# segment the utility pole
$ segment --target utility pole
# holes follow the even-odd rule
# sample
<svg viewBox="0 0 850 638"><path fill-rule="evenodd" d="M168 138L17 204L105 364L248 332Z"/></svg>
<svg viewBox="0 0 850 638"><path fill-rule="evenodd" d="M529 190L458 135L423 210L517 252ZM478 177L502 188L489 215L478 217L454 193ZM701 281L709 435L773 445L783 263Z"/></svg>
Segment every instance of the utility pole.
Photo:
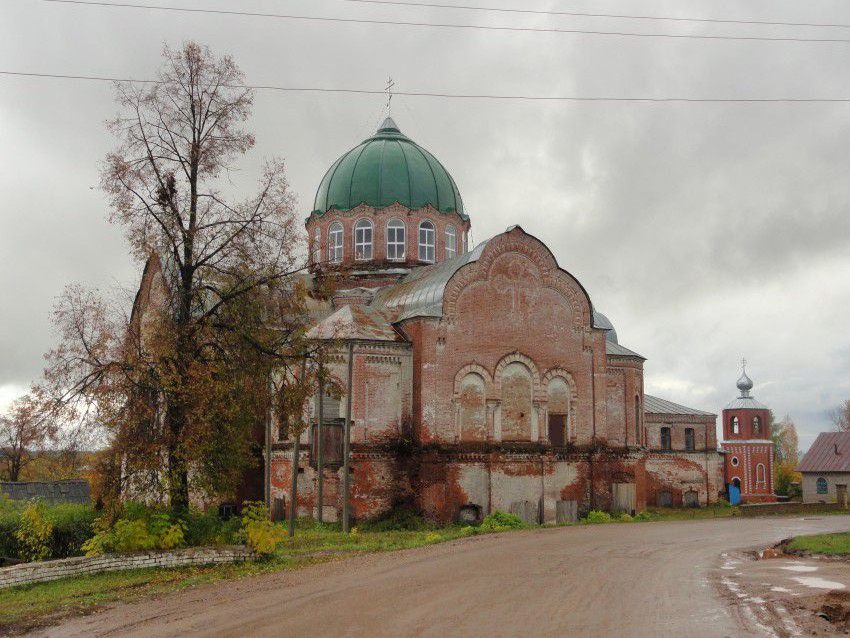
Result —
<svg viewBox="0 0 850 638"><path fill-rule="evenodd" d="M323 366L320 360L318 367L319 376L318 385L318 420L316 432L317 464L317 473L318 477L317 492L318 504L317 519L319 523L323 523L323 507L324 503L323 498L323 468L324 464L323 453L323 424L324 412L323 414L324 393Z"/></svg>
<svg viewBox="0 0 850 638"><path fill-rule="evenodd" d="M291 480L290 509L288 525L288 535L292 538L295 534L295 529L297 514L297 483L300 460L300 443L301 431L299 426L293 434L291 429L290 434L293 438L293 444ZM299 372L299 386L303 383L306 373L307 357L305 356L302 362L302 366ZM298 417L297 425L301 426L303 415L303 404Z"/></svg>
<svg viewBox="0 0 850 638"><path fill-rule="evenodd" d="M344 431L343 468L343 533L350 533L350 437L352 410L353 378L353 341L349 341L348 346L348 376L347 380L346 415Z"/></svg>
<svg viewBox="0 0 850 638"><path fill-rule="evenodd" d="M265 439L265 503L270 519L272 515L271 506L272 499L271 496L271 467L272 429L273 411L272 407L273 403L273 384L272 371L269 371L268 382L268 405L266 418Z"/></svg>

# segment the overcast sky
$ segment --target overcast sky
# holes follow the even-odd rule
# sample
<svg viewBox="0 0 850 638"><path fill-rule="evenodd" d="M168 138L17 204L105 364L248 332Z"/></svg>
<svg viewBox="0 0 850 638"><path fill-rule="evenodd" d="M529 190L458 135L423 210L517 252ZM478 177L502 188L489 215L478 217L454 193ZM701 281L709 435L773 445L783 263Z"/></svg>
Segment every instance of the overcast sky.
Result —
<svg viewBox="0 0 850 638"><path fill-rule="evenodd" d="M804 450L819 431L831 428L825 411L850 396L850 104L684 104L467 101L396 96L392 114L404 132L434 153L456 178L478 242L517 223L549 244L561 265L583 281L595 304L615 325L622 344L646 356L646 391L717 414L735 396L741 356L746 356L758 399L796 421ZM846 82L850 44L642 38L342 24L64 5L31 0L4 0L0 5L0 70L148 78L156 74L163 45L194 39L235 57L251 84L381 89L390 75L399 90L489 94L678 97L850 97ZM49 314L55 298L69 281L109 290L134 287L141 268L128 257L120 229L109 224L104 196L97 188L99 162L115 144L102 123L116 112L109 83L0 77L0 290L0 408L42 372L42 354L54 343ZM380 96L259 91L251 124L258 140L234 182L252 186L265 157L285 157L291 184L306 215L322 175L337 157L373 132L385 114ZM489 14L467 11L366 5L336 0L168 0L167 5L359 18L671 33L850 38L849 28L803 28ZM850 7L841 1L754 0L742 2L583 0L473 0L486 6L850 24Z"/></svg>

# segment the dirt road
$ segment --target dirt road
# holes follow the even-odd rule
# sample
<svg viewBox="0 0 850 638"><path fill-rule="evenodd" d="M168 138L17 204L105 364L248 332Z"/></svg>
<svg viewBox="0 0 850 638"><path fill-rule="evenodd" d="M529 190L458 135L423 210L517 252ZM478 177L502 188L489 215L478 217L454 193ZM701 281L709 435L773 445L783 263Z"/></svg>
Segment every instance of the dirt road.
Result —
<svg viewBox="0 0 850 638"><path fill-rule="evenodd" d="M739 599L722 594L723 552L754 546L762 547L794 534L850 530L850 517L827 516L817 519L723 519L704 521L570 527L477 537L416 550L358 557L287 573L279 573L185 591L142 603L118 605L90 617L76 618L42 633L49 636L337 636L341 637L474 636L741 636L782 635L760 624L752 614L742 613Z"/></svg>

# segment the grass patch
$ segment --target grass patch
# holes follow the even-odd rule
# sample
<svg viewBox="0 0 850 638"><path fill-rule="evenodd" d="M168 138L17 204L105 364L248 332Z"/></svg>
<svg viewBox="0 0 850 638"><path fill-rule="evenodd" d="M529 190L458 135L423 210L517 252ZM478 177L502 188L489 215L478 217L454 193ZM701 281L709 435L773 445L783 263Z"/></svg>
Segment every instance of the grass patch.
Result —
<svg viewBox="0 0 850 638"><path fill-rule="evenodd" d="M826 534L794 537L787 547L788 550L804 551L815 554L823 554L850 555L850 532Z"/></svg>

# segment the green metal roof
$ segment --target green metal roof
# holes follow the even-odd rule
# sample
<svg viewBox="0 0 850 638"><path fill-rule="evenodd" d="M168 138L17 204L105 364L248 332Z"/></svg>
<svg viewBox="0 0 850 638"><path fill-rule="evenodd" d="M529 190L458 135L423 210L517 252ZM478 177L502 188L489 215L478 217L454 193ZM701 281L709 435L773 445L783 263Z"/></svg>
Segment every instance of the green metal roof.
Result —
<svg viewBox="0 0 850 638"><path fill-rule="evenodd" d="M313 213L321 215L331 209L348 210L363 203L380 209L397 202L414 210L430 205L437 210L445 213L456 212L466 221L460 193L452 177L433 155L401 133L395 122L389 116L374 135L339 158L328 170L321 182L316 195Z"/></svg>

